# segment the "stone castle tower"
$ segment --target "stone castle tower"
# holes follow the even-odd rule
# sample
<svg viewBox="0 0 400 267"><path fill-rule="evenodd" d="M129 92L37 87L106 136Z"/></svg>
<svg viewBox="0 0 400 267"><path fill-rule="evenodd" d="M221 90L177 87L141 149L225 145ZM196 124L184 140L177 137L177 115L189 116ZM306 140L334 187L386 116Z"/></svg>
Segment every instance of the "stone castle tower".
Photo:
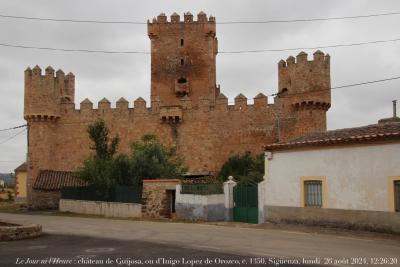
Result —
<svg viewBox="0 0 400 267"><path fill-rule="evenodd" d="M134 101L132 106L123 98L118 100L115 108L111 108L111 103L105 98L98 103L98 108L94 109L91 101L86 99L80 103L80 108L76 107L74 100L75 90L74 82L75 78L72 72L66 75L60 69L55 73L51 67L46 68L44 75L38 66L25 70L25 88L24 117L29 124L28 145L28 186L30 190L40 170L50 170L71 171L76 170L90 153L90 143L86 130L89 124L100 119L104 120L113 135L117 134L121 137L120 152L129 153L131 143L140 139L144 133L155 133L163 144L176 146L178 152L183 158L191 174L216 174L231 154L244 152L261 153L264 145L293 138L310 132L326 130L326 113L330 106L330 57L319 51L315 52L312 60L307 60L307 55L303 52L278 63L278 73L279 77L278 92L273 104L269 103L268 97L261 93L254 97L254 104L247 104L248 98L242 94L235 97L233 105L228 105L228 100L216 85L216 56L218 51L215 18L200 12L195 21L189 12L184 15L183 20L175 13L168 19L163 13L148 23L148 35L151 41L151 105L147 106L145 100L140 97ZM33 201L35 194L31 189L28 198Z"/></svg>
<svg viewBox="0 0 400 267"><path fill-rule="evenodd" d="M178 105L181 98L189 94L192 104L197 105L200 97L207 97L212 105L215 103L215 99L217 95L216 80L216 57L218 50L217 44L215 20L213 17L207 18L206 14L202 12L198 14L197 21L193 21L193 15L189 12L184 14L184 18L182 22L179 15L175 13L171 16L171 21L167 23L167 18L164 14L160 14L157 18L153 19L152 23L148 23L148 35L151 41L151 101L160 100L163 105Z"/></svg>

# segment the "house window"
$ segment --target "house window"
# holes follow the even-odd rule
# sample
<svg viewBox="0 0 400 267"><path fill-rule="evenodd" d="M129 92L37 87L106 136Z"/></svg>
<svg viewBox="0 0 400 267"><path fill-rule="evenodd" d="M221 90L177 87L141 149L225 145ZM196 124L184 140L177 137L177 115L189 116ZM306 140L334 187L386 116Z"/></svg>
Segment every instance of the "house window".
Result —
<svg viewBox="0 0 400 267"><path fill-rule="evenodd" d="M184 65L184 59L181 59L181 65Z"/></svg>
<svg viewBox="0 0 400 267"><path fill-rule="evenodd" d="M181 46L185 45L184 44L184 39L181 39L180 42Z"/></svg>
<svg viewBox="0 0 400 267"><path fill-rule="evenodd" d="M320 208L324 205L323 204L322 181L318 180L311 180L307 181L304 181L304 206L307 207L311 207Z"/></svg>
<svg viewBox="0 0 400 267"><path fill-rule="evenodd" d="M399 181L394 181L394 197L395 210L396 212L400 212L400 181L398 180Z"/></svg>

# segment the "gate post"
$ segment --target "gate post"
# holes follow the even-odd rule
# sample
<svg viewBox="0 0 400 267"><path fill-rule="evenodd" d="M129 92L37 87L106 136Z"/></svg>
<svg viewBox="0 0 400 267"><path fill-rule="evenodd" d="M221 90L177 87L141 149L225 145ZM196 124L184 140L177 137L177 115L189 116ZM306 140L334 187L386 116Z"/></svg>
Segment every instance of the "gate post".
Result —
<svg viewBox="0 0 400 267"><path fill-rule="evenodd" d="M266 181L261 181L263 182L258 183L258 223L261 224L265 222L264 204L265 200L265 191Z"/></svg>
<svg viewBox="0 0 400 267"><path fill-rule="evenodd" d="M225 221L233 221L233 211L234 205L233 192L233 188L235 187L237 183L234 181L232 176L228 176L228 181L224 182L223 186L225 202Z"/></svg>

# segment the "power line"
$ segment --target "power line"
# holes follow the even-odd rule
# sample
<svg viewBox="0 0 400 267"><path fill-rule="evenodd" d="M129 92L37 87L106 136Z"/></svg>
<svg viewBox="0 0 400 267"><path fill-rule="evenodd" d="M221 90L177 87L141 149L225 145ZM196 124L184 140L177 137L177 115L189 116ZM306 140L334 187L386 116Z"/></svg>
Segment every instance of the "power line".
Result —
<svg viewBox="0 0 400 267"><path fill-rule="evenodd" d="M337 17L317 18L301 19L279 20L254 21L236 21L216 22L219 24L262 24L283 23L289 23L306 22L321 21L336 20L357 19L364 18L379 17L383 16L400 15L400 12L391 12L387 13L373 14L363 15L349 16Z"/></svg>
<svg viewBox="0 0 400 267"><path fill-rule="evenodd" d="M322 46L306 47L287 48L279 49L270 49L248 50L226 51L220 51L217 53L224 54L229 54L252 53L279 52L285 51L304 50L308 50L329 48L346 47L366 45L373 44L383 43L394 42L400 41L400 38L395 38L397 39L381 40L355 43L343 44L338 44ZM50 47L44 47L32 46L20 45L4 43L0 43L0 46L24 49L47 50L51 51L74 52L94 53L113 54L145 54L147 55L152 53L143 51L123 51L101 50L77 49L58 48Z"/></svg>
<svg viewBox="0 0 400 267"><path fill-rule="evenodd" d="M5 131L12 130L25 127L27 126L27 124L23 124L23 125L13 127L4 129L0 129L0 132Z"/></svg>
<svg viewBox="0 0 400 267"><path fill-rule="evenodd" d="M23 129L23 130L12 136L7 139L4 140L0 142L0 146L1 145L13 139L21 134L26 131L26 128Z"/></svg>
<svg viewBox="0 0 400 267"><path fill-rule="evenodd" d="M231 51L222 51L218 53L224 54L228 54L247 53L252 53L273 52L291 51L296 50L306 50L319 49L328 48L345 47L356 46L372 44L382 43L395 42L400 41L400 37L395 39L384 40L380 40L365 42L356 43L342 44L338 44L322 46L306 47L289 48L279 49L269 49L251 50Z"/></svg>
<svg viewBox="0 0 400 267"><path fill-rule="evenodd" d="M150 52L140 51L116 51L98 50L78 49L67 49L63 48L43 47L32 46L18 45L4 43L0 43L0 46L7 47L19 48L24 49L46 50L54 51L71 52L75 52L94 53L115 54L150 54Z"/></svg>
<svg viewBox="0 0 400 267"><path fill-rule="evenodd" d="M345 85L333 87L331 88L332 90L337 89L349 87L362 85L375 83L380 82L388 81L393 80L400 79L400 76L396 76L396 77L387 78L378 80L370 81L359 83L352 84L348 85Z"/></svg>
<svg viewBox="0 0 400 267"><path fill-rule="evenodd" d="M294 95L298 95L315 92L321 91L325 91L334 90L342 88L353 87L362 85L371 84L388 81L400 79L400 76L397 76L393 77L376 80L363 82L359 83L355 83L351 84L343 85L332 87L330 89L326 89L316 90L308 92L290 93L289 94L277 93L271 94L267 96L272 96L285 97Z"/></svg>
<svg viewBox="0 0 400 267"><path fill-rule="evenodd" d="M341 20L354 19L358 19L378 17L400 15L400 12L389 12L383 13L362 15L348 16L336 17L314 18L297 19L277 20L250 21L229 21L215 22L218 24L222 24L226 25L231 24L263 24L286 23L311 22L318 21ZM95 20L89 20L67 19L47 18L39 17L17 16L14 15L0 14L0 17L6 18L26 20L46 21L57 22L81 23L104 24L121 24L142 25L146 25L146 22L132 21L117 21Z"/></svg>

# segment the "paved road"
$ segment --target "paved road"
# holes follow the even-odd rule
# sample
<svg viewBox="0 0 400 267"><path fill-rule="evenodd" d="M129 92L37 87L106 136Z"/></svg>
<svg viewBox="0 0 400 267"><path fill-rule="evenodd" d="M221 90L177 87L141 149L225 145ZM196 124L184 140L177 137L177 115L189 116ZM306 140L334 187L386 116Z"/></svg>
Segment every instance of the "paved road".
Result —
<svg viewBox="0 0 400 267"><path fill-rule="evenodd" d="M265 266L254 262L262 260L261 258L241 256L218 252L212 252L205 250L194 249L171 245L155 244L150 242L140 241L125 241L113 239L95 238L96 237L88 238L84 236L48 235L40 238L10 242L0 242L0 266L98 266L155 266L236 266L240 265L257 266ZM286 263L279 266L291 266ZM275 266L272 261L268 266ZM282 259L274 259L278 262ZM307 266L302 264L299 266Z"/></svg>
<svg viewBox="0 0 400 267"><path fill-rule="evenodd" d="M144 241L160 245L170 245L183 247L189 249L222 253L232 253L237 255L271 257L296 258L307 258L312 259L317 257L321 258L348 259L356 257L364 257L368 260L372 257L397 257L400 263L400 242L396 240L342 236L294 232L279 230L219 226L190 223L174 223L139 221L117 220L94 218L87 218L60 216L27 215L0 213L0 219L18 223L41 223L45 232L52 234L87 236L99 238L99 237L122 241ZM337 265L349 265L345 261L337 262Z"/></svg>

